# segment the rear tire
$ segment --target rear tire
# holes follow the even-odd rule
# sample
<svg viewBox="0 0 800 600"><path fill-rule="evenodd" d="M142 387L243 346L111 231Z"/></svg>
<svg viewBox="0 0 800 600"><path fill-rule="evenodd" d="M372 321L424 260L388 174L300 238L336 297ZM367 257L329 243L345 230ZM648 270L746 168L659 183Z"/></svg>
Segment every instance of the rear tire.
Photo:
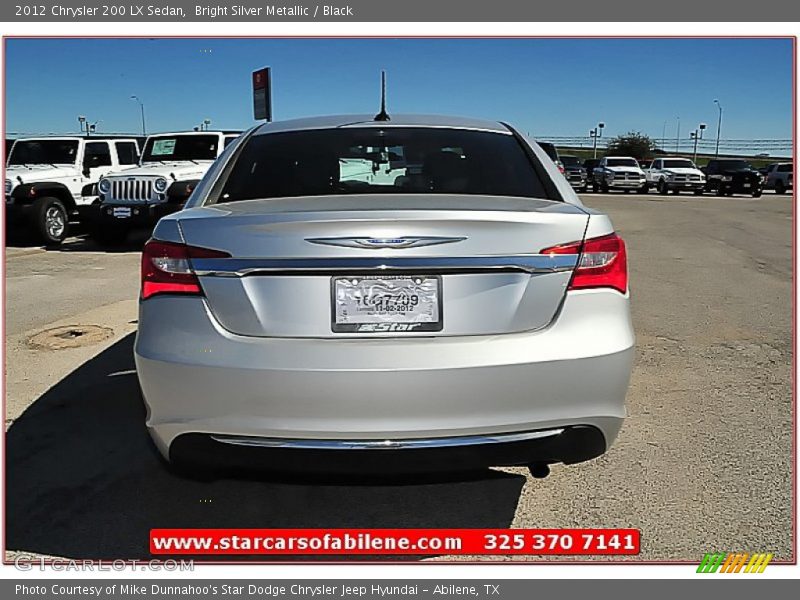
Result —
<svg viewBox="0 0 800 600"><path fill-rule="evenodd" d="M641 194L645 194L645 195L649 193L649 188L650 188L649 184L646 183L640 188L639 193Z"/></svg>
<svg viewBox="0 0 800 600"><path fill-rule="evenodd" d="M657 187L659 194L664 195L668 194L668 187L666 182L663 179L658 181Z"/></svg>
<svg viewBox="0 0 800 600"><path fill-rule="evenodd" d="M69 220L68 213L63 203L60 199L53 197L43 197L36 200L33 205L33 225L36 235L47 247L60 245L67 235L69 224Z"/></svg>
<svg viewBox="0 0 800 600"><path fill-rule="evenodd" d="M762 190L758 189L760 190L755 190L752 192L752 196L753 198L757 198L762 196Z"/></svg>
<svg viewBox="0 0 800 600"><path fill-rule="evenodd" d="M784 184L782 180L778 180L775 184L775 190L776 194L781 194L781 195L786 193L786 189Z"/></svg>
<svg viewBox="0 0 800 600"><path fill-rule="evenodd" d="M609 193L609 187L607 183L604 182L600 184L600 188L601 192L605 194Z"/></svg>

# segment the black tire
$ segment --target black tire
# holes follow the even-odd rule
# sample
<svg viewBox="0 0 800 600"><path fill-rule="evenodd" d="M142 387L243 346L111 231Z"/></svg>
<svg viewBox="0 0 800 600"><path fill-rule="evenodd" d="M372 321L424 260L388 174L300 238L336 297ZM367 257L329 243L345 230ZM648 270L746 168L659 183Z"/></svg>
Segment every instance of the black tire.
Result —
<svg viewBox="0 0 800 600"><path fill-rule="evenodd" d="M657 187L659 194L663 195L667 195L669 190L667 185L665 181L662 179L658 181Z"/></svg>
<svg viewBox="0 0 800 600"><path fill-rule="evenodd" d="M776 194L781 194L781 195L786 193L786 188L782 180L777 180L775 184L775 190Z"/></svg>
<svg viewBox="0 0 800 600"><path fill-rule="evenodd" d="M101 246L108 247L117 247L123 245L127 240L130 231L130 227L109 223L105 223L101 222L95 226L92 235L93 239L98 242Z"/></svg>
<svg viewBox="0 0 800 600"><path fill-rule="evenodd" d="M36 236L47 246L59 246L66 237L69 227L69 214L64 204L60 199L53 197L41 197L34 202L32 211L33 219L32 223Z"/></svg>
<svg viewBox="0 0 800 600"><path fill-rule="evenodd" d="M757 189L752 192L752 196L753 198L757 198L762 196L762 191L761 189Z"/></svg>
<svg viewBox="0 0 800 600"><path fill-rule="evenodd" d="M679 195L681 194L681 190L676 188L676 189L673 190L673 194L675 195Z"/></svg>
<svg viewBox="0 0 800 600"><path fill-rule="evenodd" d="M649 192L650 187L649 184L645 183L639 190L639 193L642 194L648 194Z"/></svg>
<svg viewBox="0 0 800 600"><path fill-rule="evenodd" d="M725 191L723 187L721 185L717 187L716 191L716 195L719 196L723 196L725 195Z"/></svg>
<svg viewBox="0 0 800 600"><path fill-rule="evenodd" d="M600 191L605 194L609 193L609 187L607 183L606 182L602 182L600 185Z"/></svg>
<svg viewBox="0 0 800 600"><path fill-rule="evenodd" d="M594 182L592 184L592 189L593 193L598 193L599 189L598 183Z"/></svg>
<svg viewBox="0 0 800 600"><path fill-rule="evenodd" d="M693 193L697 196L702 196L704 193L704 189L702 188L696 188Z"/></svg>

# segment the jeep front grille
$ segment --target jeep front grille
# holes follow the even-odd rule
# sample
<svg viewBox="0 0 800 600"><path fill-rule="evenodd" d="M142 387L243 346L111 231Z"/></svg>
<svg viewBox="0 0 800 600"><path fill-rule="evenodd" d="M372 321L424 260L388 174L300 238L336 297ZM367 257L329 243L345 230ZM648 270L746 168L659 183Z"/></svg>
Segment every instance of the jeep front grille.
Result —
<svg viewBox="0 0 800 600"><path fill-rule="evenodd" d="M123 179L112 179L111 195L111 200L118 201L126 201L143 202L151 200L153 195L153 183L152 179L135 179L131 180Z"/></svg>

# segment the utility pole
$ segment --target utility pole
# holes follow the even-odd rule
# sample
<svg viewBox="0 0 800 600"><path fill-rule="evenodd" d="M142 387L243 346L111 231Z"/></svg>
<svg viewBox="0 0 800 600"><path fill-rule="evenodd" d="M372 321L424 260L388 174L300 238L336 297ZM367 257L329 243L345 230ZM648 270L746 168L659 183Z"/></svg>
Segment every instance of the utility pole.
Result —
<svg viewBox="0 0 800 600"><path fill-rule="evenodd" d="M146 136L145 110L143 102L135 95L130 96L130 98L135 101L139 104L141 113L142 135Z"/></svg>
<svg viewBox="0 0 800 600"><path fill-rule="evenodd" d="M694 141L693 160L696 164L697 158L697 153L698 141L703 138L703 133L706 128L706 123L700 123L698 127L695 131L691 132L690 137Z"/></svg>
<svg viewBox="0 0 800 600"><path fill-rule="evenodd" d="M590 136L593 140L593 158L597 158L597 139L602 137L602 133L605 126L605 122L599 122L597 126L590 131Z"/></svg>
<svg viewBox="0 0 800 600"><path fill-rule="evenodd" d="M677 155L679 153L680 145L680 118L678 115L677 120L677 124L676 145L676 149L675 151Z"/></svg>
<svg viewBox="0 0 800 600"><path fill-rule="evenodd" d="M719 150L720 140L721 124L723 109L718 99L714 99L713 102L717 105L719 113L718 116L718 123L716 141L715 158L719 158Z"/></svg>

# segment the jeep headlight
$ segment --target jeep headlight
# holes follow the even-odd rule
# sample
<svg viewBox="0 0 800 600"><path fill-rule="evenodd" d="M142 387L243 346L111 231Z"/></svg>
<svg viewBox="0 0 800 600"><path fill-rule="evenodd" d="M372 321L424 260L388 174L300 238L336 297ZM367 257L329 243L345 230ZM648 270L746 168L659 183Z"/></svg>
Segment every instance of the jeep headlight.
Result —
<svg viewBox="0 0 800 600"><path fill-rule="evenodd" d="M160 177L154 180L153 187L157 193L163 193L167 190L168 184L167 178Z"/></svg>
<svg viewBox="0 0 800 600"><path fill-rule="evenodd" d="M5 195L9 195L11 192L13 188L13 184L12 180L8 179L5 179Z"/></svg>
<svg viewBox="0 0 800 600"><path fill-rule="evenodd" d="M111 188L111 184L110 180L104 178L99 181L98 185L98 189L101 194L107 194Z"/></svg>

